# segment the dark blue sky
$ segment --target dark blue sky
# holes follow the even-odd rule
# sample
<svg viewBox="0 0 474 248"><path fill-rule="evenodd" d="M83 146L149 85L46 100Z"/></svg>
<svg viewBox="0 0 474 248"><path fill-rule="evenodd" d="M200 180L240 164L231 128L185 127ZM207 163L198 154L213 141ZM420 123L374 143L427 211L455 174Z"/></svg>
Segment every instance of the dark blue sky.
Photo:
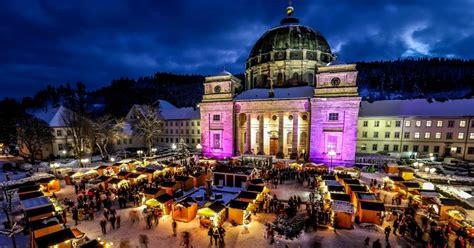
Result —
<svg viewBox="0 0 474 248"><path fill-rule="evenodd" d="M49 84L56 85L68 82L84 81L90 90L107 85L115 78L125 76L134 78L160 71L179 73L211 74L221 70L223 66L233 73L243 72L245 60L253 44L267 29L277 25L283 16L287 4L286 0L161 0L145 1L95 0L91 1L19 0L17 1L0 1L0 97L19 97L31 94ZM327 39L333 50L341 60L349 62L358 61L387 60L410 56L432 56L466 58L474 58L474 0L402 0L396 1L374 0L293 0L295 15L302 23L320 31Z"/></svg>

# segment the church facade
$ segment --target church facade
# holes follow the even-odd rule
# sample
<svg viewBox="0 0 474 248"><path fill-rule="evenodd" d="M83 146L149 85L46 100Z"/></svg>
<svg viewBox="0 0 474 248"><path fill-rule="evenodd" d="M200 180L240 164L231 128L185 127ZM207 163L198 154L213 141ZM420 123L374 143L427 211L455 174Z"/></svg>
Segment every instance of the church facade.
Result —
<svg viewBox="0 0 474 248"><path fill-rule="evenodd" d="M309 27L301 25L297 19L291 16L292 11L288 11L288 16L283 19L280 25L267 31L256 43L251 51L246 63L245 82L241 82L238 78L225 71L218 75L206 77L203 100L200 105L201 117L201 141L203 156L222 158L246 154L261 155L270 155L280 158L296 159L305 158L311 161L338 164L353 164L355 159L358 116L361 99L358 94L356 85L357 73L355 64L344 64L334 65L335 58L325 38L318 32Z"/></svg>

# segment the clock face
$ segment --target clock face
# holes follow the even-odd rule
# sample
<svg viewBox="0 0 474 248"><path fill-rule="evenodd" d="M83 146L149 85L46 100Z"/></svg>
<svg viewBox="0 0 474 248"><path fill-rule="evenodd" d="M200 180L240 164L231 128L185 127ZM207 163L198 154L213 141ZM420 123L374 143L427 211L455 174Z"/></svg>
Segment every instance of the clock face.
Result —
<svg viewBox="0 0 474 248"><path fill-rule="evenodd" d="M216 85L214 88L214 93L220 93L221 91L221 86L220 85Z"/></svg>
<svg viewBox="0 0 474 248"><path fill-rule="evenodd" d="M339 86L341 81L340 78L336 77L335 77L331 79L331 84L333 87L337 87Z"/></svg>

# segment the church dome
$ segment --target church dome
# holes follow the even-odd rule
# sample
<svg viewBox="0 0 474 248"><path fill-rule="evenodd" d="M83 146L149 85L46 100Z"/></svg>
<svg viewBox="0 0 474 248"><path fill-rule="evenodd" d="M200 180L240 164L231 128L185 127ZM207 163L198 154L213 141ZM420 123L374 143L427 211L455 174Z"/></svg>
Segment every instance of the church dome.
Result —
<svg viewBox="0 0 474 248"><path fill-rule="evenodd" d="M275 51L283 51L287 49L296 50L301 50L305 49L309 50L318 51L328 54L332 54L329 44L320 32L316 31L309 27L298 24L298 19L291 17L287 17L282 20L281 25L271 29L264 33L256 43L250 53L249 58L255 57L264 54ZM328 61L323 62L332 62L331 57L327 57Z"/></svg>

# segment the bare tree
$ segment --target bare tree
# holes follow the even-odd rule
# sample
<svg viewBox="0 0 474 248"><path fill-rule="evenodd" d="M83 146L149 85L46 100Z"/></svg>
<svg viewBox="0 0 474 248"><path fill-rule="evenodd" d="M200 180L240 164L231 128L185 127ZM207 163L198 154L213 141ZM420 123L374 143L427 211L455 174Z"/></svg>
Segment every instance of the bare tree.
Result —
<svg viewBox="0 0 474 248"><path fill-rule="evenodd" d="M41 151L42 147L46 144L50 145L53 139L52 128L45 122L34 117L30 115L25 115L17 120L17 134L18 142L24 146L28 150L30 158L32 164L34 164L36 154Z"/></svg>
<svg viewBox="0 0 474 248"><path fill-rule="evenodd" d="M102 159L107 158L109 153L108 149L111 144L111 140L119 134L123 127L124 122L120 119L116 119L112 117L107 115L108 116L103 116L94 121L92 125L95 146L96 146L101 154Z"/></svg>
<svg viewBox="0 0 474 248"><path fill-rule="evenodd" d="M81 159L83 158L87 151L87 149L91 147L92 133L92 122L88 119L74 112L69 110L64 110L61 117L68 131L69 131L67 137L71 139L72 143L71 149L73 150L74 155ZM82 161L81 164L82 167Z"/></svg>
<svg viewBox="0 0 474 248"><path fill-rule="evenodd" d="M136 108L136 115L137 117L134 123L134 128L140 133L144 135L146 145L148 149L148 152L151 152L151 147L152 149L154 139L158 137L162 130L162 123L159 114L153 106L143 105Z"/></svg>

